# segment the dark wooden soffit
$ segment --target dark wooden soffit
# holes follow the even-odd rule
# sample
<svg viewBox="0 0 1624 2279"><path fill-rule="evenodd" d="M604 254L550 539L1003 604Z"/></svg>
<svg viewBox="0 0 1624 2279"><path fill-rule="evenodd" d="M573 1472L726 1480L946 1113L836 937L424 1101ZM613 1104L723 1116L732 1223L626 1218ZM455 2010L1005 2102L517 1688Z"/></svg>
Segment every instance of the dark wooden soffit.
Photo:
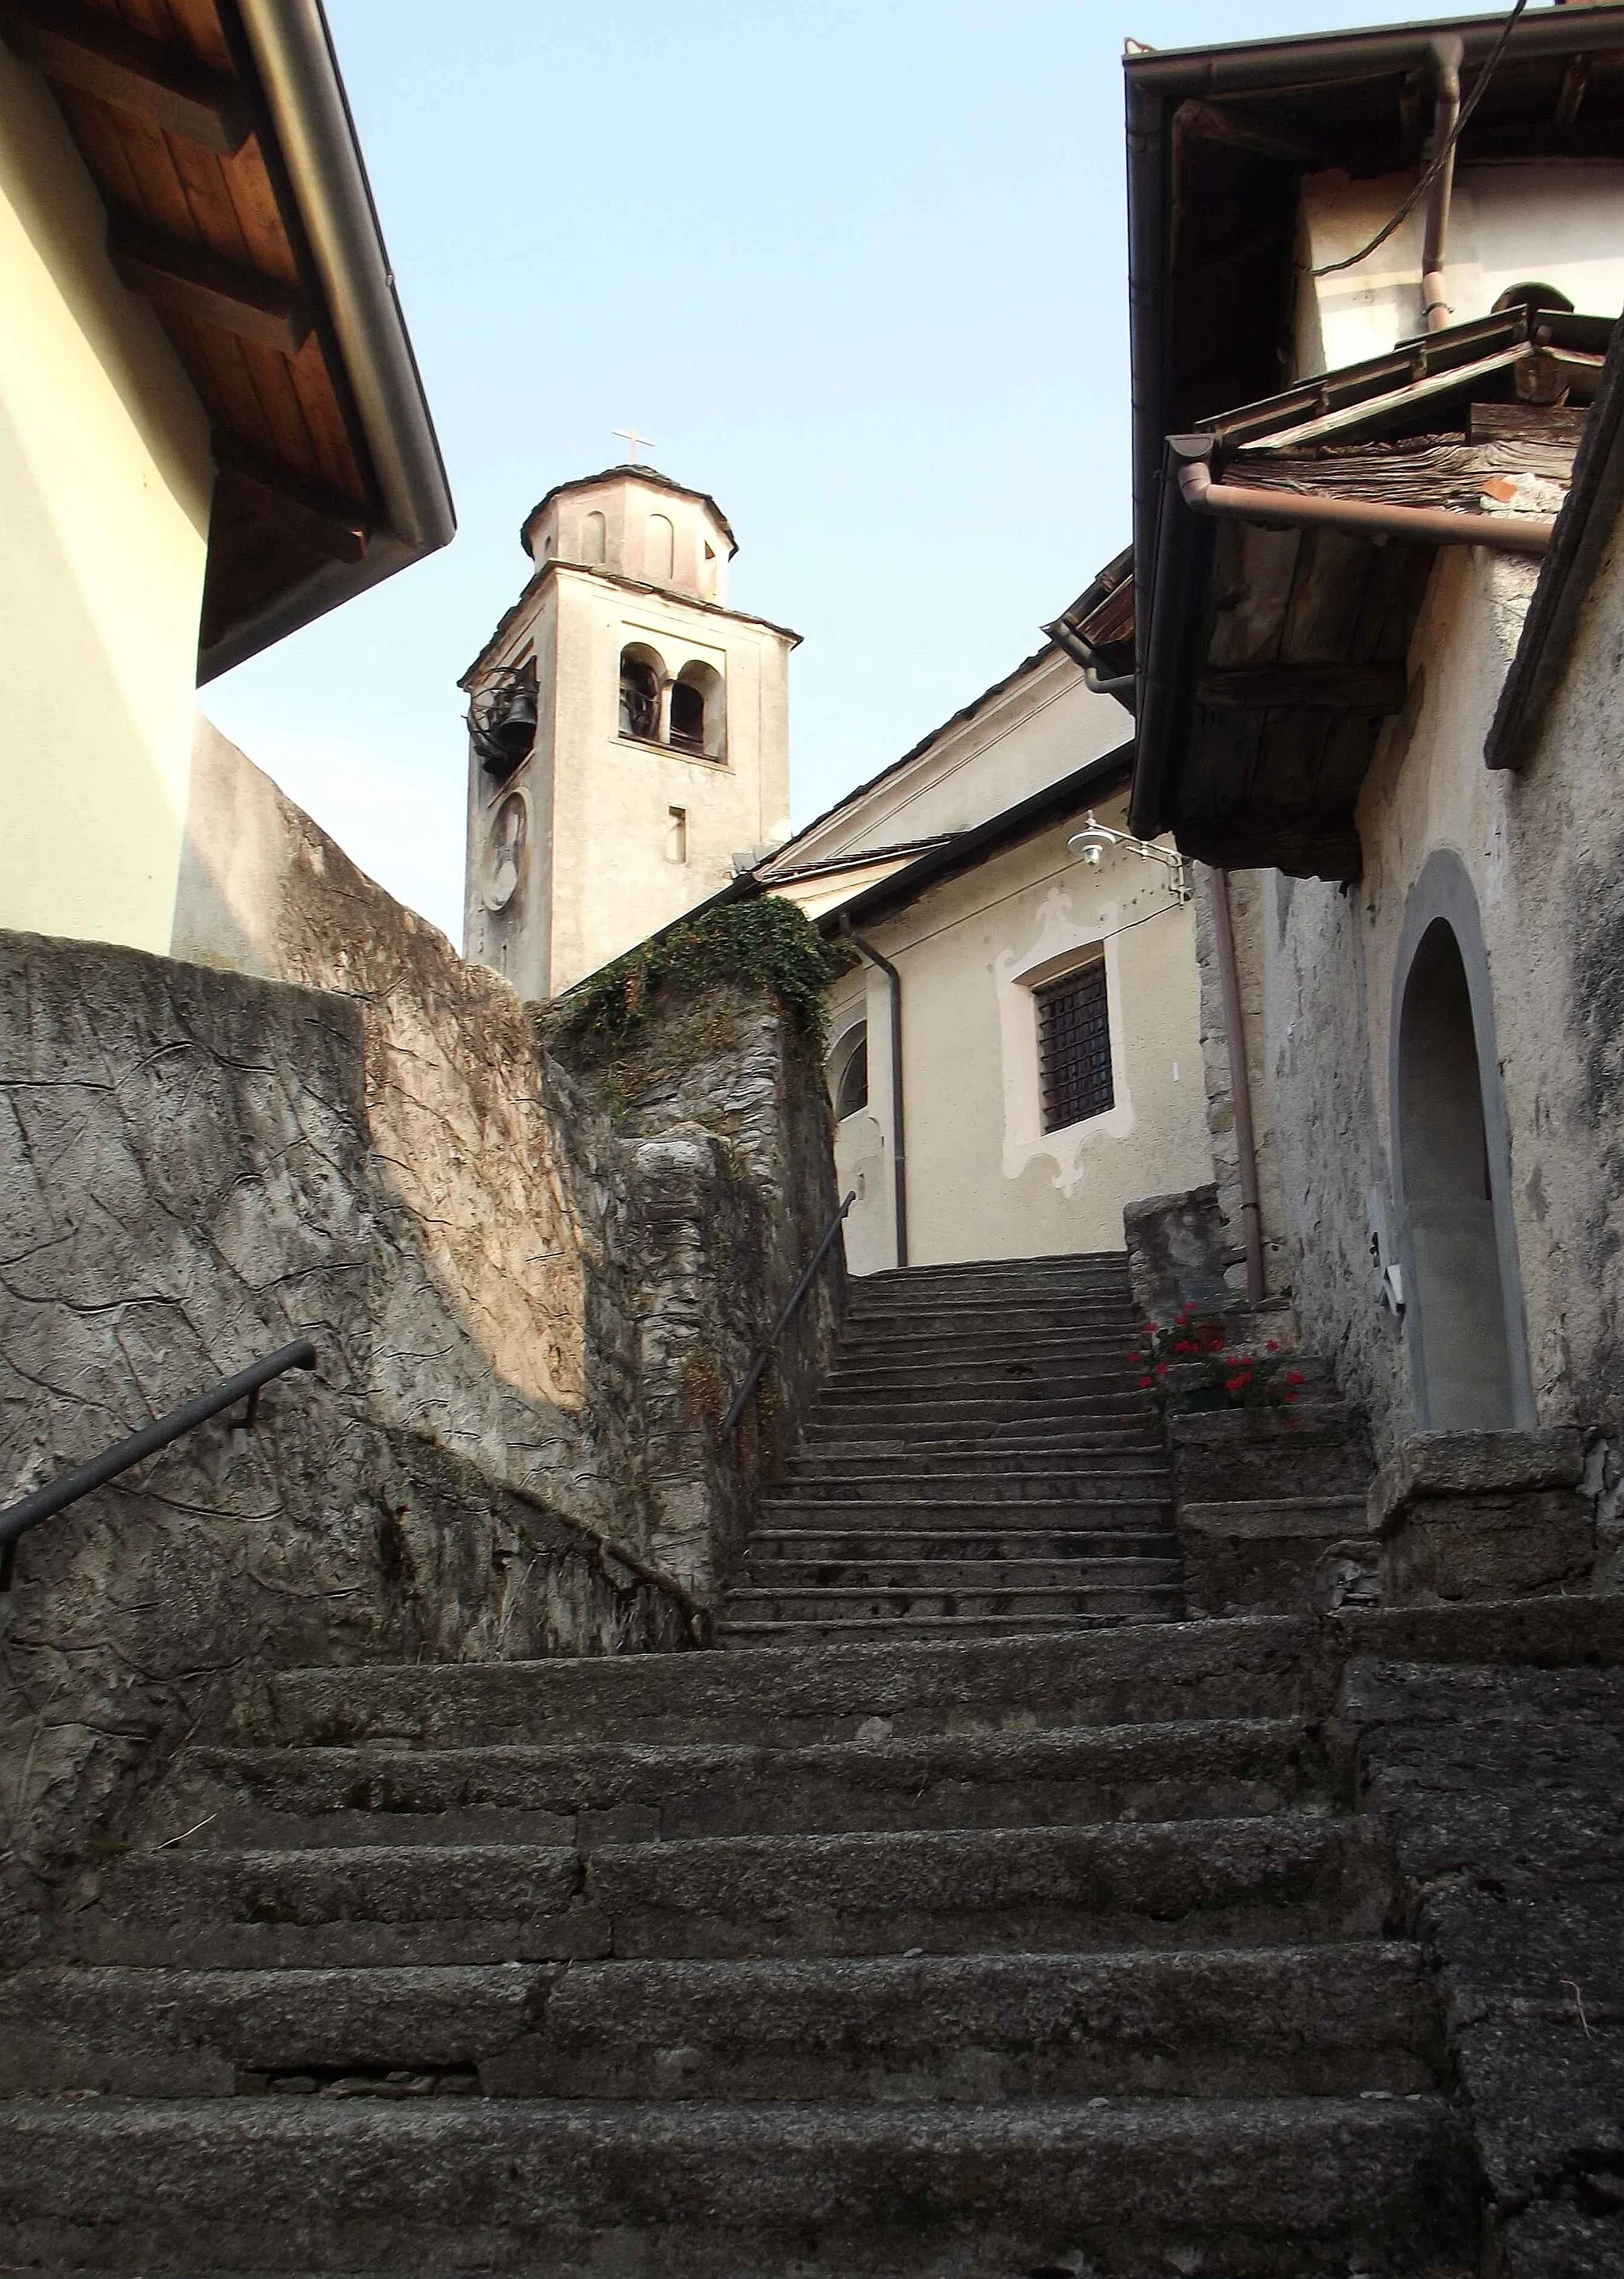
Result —
<svg viewBox="0 0 1624 2279"><path fill-rule="evenodd" d="M17 54L42 71L108 211L110 257L126 288L150 302L215 426L218 466L199 647L204 650L326 561L356 558L377 514L376 486L303 230L234 0L0 0L0 34Z"/></svg>
<svg viewBox="0 0 1624 2279"><path fill-rule="evenodd" d="M1264 866L1347 883L1361 875L1356 806L1385 723L1412 705L1406 664L1436 548L1328 527L1305 531L1268 525L1270 492L1472 511L1515 504L1520 478L1566 485L1608 328L1564 318L1561 339L1506 337L1527 319L1513 314L1432 336L1425 345L1436 367L1418 371L1406 352L1335 372L1207 423L1214 478L1259 492L1259 521L1208 523L1169 494L1143 673L1132 828L1145 833L1171 827L1183 851L1219 866Z"/></svg>

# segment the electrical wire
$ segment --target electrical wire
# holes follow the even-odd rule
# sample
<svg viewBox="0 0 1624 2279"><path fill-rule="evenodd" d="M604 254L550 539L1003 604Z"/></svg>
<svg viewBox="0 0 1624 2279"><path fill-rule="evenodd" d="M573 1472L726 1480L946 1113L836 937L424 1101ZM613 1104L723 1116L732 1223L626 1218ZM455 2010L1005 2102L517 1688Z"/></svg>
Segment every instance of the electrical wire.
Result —
<svg viewBox="0 0 1624 2279"><path fill-rule="evenodd" d="M1360 250L1342 259L1311 270L1309 275L1317 280L1357 265L1382 246L1402 224L1435 182L1452 154L1468 122L1486 90L1502 58L1513 27L1528 0L1516 0L1469 96L1463 103L1453 130L1390 221Z"/></svg>

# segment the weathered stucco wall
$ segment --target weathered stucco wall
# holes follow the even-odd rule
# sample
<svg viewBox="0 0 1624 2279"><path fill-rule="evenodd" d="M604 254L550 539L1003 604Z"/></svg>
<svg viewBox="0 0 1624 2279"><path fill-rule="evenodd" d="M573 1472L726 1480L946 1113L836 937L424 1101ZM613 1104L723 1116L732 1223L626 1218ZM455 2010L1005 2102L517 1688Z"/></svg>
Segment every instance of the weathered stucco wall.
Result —
<svg viewBox="0 0 1624 2279"><path fill-rule="evenodd" d="M395 1238L397 1285L387 1310L395 1331L379 1353L374 1394L392 1421L419 1428L519 1485L551 1480L563 1464L584 1395L585 1275L581 1232L568 1195L563 1146L547 1105L532 1021L502 978L459 958L445 938L362 873L326 834L216 730L199 722L174 940L176 957L343 994L360 1017L368 1121L378 1163L380 1208ZM583 1494L573 1506L605 1525L602 1505Z"/></svg>
<svg viewBox="0 0 1624 2279"><path fill-rule="evenodd" d="M1370 1240L1396 1247L1392 1053L1396 1008L1413 934L1440 862L1459 862L1481 925L1486 1001L1494 1028L1490 1088L1500 1088L1510 1170L1498 1201L1508 1218L1515 1327L1526 1339L1528 1386L1538 1422L1597 1424L1615 1437L1624 1424L1623 1147L1619 1141L1624 1023L1624 797L1616 759L1624 645L1624 550L1613 541L1533 764L1519 777L1485 769L1482 744L1535 579L1531 567L1456 549L1441 554L1411 651L1411 702L1384 733L1358 810L1366 874L1356 890L1275 879L1268 960L1269 1073L1306 1339L1335 1354L1345 1389L1367 1401L1382 1452L1416 1426L1411 1335L1382 1301Z"/></svg>
<svg viewBox="0 0 1624 2279"><path fill-rule="evenodd" d="M1279 1147L1269 1084L1265 978L1268 875L1252 870L1227 873L1245 1064L1252 1110L1266 1292L1272 1295L1290 1290L1295 1264L1281 1186ZM1200 1051L1207 1100L1207 1123L1218 1207L1228 1238L1227 1285L1237 1294L1245 1292L1245 1245L1238 1139L1227 1014L1217 949L1214 897L1226 890L1222 874L1192 863L1195 959L1199 976Z"/></svg>

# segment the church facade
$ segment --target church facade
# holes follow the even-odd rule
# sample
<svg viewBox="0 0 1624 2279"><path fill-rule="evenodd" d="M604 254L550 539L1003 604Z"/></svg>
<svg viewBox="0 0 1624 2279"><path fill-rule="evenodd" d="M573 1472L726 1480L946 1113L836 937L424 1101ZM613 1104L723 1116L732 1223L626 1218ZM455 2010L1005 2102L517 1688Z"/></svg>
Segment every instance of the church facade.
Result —
<svg viewBox="0 0 1624 2279"><path fill-rule="evenodd" d="M464 955L502 973L527 1001L555 995L712 894L789 832L787 664L796 633L726 606L726 572L737 542L717 503L645 465L624 465L553 488L527 516L520 536L533 569L525 590L462 679L471 699Z"/></svg>

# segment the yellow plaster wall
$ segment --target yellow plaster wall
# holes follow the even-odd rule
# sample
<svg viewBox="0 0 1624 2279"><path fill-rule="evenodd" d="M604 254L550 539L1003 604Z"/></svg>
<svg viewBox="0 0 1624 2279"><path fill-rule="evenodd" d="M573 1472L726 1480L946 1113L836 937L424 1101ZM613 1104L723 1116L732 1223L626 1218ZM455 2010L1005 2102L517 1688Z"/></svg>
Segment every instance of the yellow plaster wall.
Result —
<svg viewBox="0 0 1624 2279"><path fill-rule="evenodd" d="M104 211L43 82L0 46L0 926L168 950L187 804L197 643L212 475L206 416L155 317L120 286L103 254Z"/></svg>

